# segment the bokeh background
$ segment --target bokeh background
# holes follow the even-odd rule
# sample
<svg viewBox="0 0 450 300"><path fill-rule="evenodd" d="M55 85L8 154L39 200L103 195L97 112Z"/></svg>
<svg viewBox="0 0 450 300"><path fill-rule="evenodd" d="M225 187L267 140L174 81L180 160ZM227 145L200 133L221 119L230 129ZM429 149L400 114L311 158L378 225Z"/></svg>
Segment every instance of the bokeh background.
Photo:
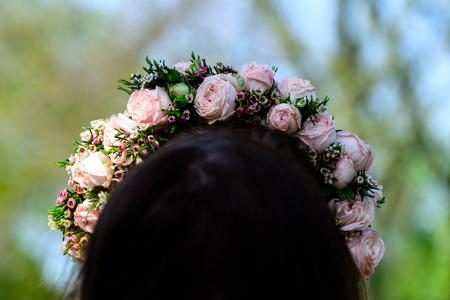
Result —
<svg viewBox="0 0 450 300"><path fill-rule="evenodd" d="M448 89L450 85L450 2L446 0L381 0L377 1L325 0L303 1L253 0L170 1L68 0L0 0L0 170L0 299L56 299L62 294L73 271L72 263L60 253L60 234L47 229L46 211L66 182L66 172L55 167L53 162L67 158L73 140L90 120L107 116L125 109L127 95L116 89L118 80L140 70L145 54L172 64L188 57L192 50L214 62L220 60L237 66L255 60L280 67L276 77L297 76L310 79L318 88L320 96L328 95L332 98L331 107L340 127L355 131L372 145L376 154L374 173L384 183L387 203L377 211L376 227L385 239L386 255L370 283L370 291L374 299L450 299L450 101Z"/></svg>

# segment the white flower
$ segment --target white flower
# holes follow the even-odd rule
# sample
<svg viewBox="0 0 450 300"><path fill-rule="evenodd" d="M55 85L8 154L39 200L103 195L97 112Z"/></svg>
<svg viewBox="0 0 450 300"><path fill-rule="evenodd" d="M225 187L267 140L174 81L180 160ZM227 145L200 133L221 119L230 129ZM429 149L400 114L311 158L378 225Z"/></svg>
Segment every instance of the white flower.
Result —
<svg viewBox="0 0 450 300"><path fill-rule="evenodd" d="M84 142L88 142L92 139L92 135L90 131L91 130L87 130L83 131L80 135L81 140Z"/></svg>
<svg viewBox="0 0 450 300"><path fill-rule="evenodd" d="M49 218L48 222L48 226L51 230L55 230L57 229L57 225L55 221Z"/></svg>
<svg viewBox="0 0 450 300"><path fill-rule="evenodd" d="M114 169L110 158L101 152L84 152L86 153L79 154L77 158L75 163L71 169L72 176L74 180L79 183L81 187L86 188L90 188L98 186L108 187L111 182Z"/></svg>
<svg viewBox="0 0 450 300"><path fill-rule="evenodd" d="M187 71L190 67L192 63L187 61L179 61L181 62L177 62L173 67L178 71L183 74L186 74Z"/></svg>
<svg viewBox="0 0 450 300"><path fill-rule="evenodd" d="M72 223L71 222L71 221L66 219L62 219L61 222L62 226L66 227L66 228L70 227Z"/></svg>
<svg viewBox="0 0 450 300"><path fill-rule="evenodd" d="M376 180L371 175L367 175L367 181L376 187L376 189L371 189L373 190L368 191L368 196L366 197L370 197L376 203L378 203L383 197L383 186Z"/></svg>
<svg viewBox="0 0 450 300"><path fill-rule="evenodd" d="M90 122L91 127L95 130L99 130L99 131L103 130L105 125L106 125L106 121L102 119L97 119L99 120L94 120Z"/></svg>

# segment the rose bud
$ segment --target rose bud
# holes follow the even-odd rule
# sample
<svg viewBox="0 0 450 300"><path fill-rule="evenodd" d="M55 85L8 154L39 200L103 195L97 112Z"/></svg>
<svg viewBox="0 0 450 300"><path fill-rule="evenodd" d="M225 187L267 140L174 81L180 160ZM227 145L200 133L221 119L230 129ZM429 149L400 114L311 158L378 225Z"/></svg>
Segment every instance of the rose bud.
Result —
<svg viewBox="0 0 450 300"><path fill-rule="evenodd" d="M142 89L131 94L127 105L127 110L133 120L137 121L139 123L147 124L150 126L162 127L168 123L167 116L164 112L171 104L171 101L169 96L165 89L157 86L156 88L151 90L147 89Z"/></svg>
<svg viewBox="0 0 450 300"><path fill-rule="evenodd" d="M235 106L235 101L239 86L236 79L232 75L226 74L218 74L212 76L206 77L198 89L194 102L194 106L199 116L207 119L209 124L211 124L217 121L223 121L229 119L234 114Z"/></svg>
<svg viewBox="0 0 450 300"><path fill-rule="evenodd" d="M96 209L91 209L92 204L89 200L85 200L84 202L78 205L74 213L74 224L82 229L87 232L92 233L93 233L96 224L98 220L100 214L98 210Z"/></svg>
<svg viewBox="0 0 450 300"><path fill-rule="evenodd" d="M81 140L84 142L88 142L92 139L92 135L90 131L91 130L87 130L83 131L80 135Z"/></svg>
<svg viewBox="0 0 450 300"><path fill-rule="evenodd" d="M114 166L113 166L110 158L101 152L89 152L79 156L76 161L71 170L73 179L83 188L91 188L97 186L107 187L111 184L112 175L114 171Z"/></svg>
<svg viewBox="0 0 450 300"><path fill-rule="evenodd" d="M373 154L370 148L370 146L361 139L355 134L349 131L343 130L339 130L336 134L337 136L336 141L344 145L345 151L351 155L354 165L355 169L358 171L365 171L369 170L373 160Z"/></svg>
<svg viewBox="0 0 450 300"><path fill-rule="evenodd" d="M356 233L348 237L346 237L347 245L352 255L353 259L359 270L362 276L367 278L371 276L374 272L375 267L377 266L383 257L385 249L383 241L377 232L370 228L368 228L360 233Z"/></svg>
<svg viewBox="0 0 450 300"><path fill-rule="evenodd" d="M69 198L67 202L67 206L71 209L73 209L75 207L76 203L75 199L73 198Z"/></svg>
<svg viewBox="0 0 450 300"><path fill-rule="evenodd" d="M315 96L315 88L309 80L302 79L293 77L289 77L284 79L278 83L278 88L282 96L285 97L289 96L291 101L307 96Z"/></svg>
<svg viewBox="0 0 450 300"><path fill-rule="evenodd" d="M178 83L169 87L169 92L170 96L174 98L177 96L184 96L188 94L189 94L189 87L184 83Z"/></svg>
<svg viewBox="0 0 450 300"><path fill-rule="evenodd" d="M299 137L302 141L304 143L314 150L320 152L327 148L331 144L336 140L335 122L329 112L325 111L315 115L311 118L309 118L304 122L303 127L299 132Z"/></svg>
<svg viewBox="0 0 450 300"><path fill-rule="evenodd" d="M351 183L356 176L357 174L356 170L354 169L353 162L351 156L347 153L344 152L336 164L335 169L333 172L333 175L336 180L333 184L336 188L341 189L345 187L350 183Z"/></svg>
<svg viewBox="0 0 450 300"><path fill-rule="evenodd" d="M362 230L367 229L370 224L374 221L375 215L375 201L371 198L365 197L362 201L359 193L354 201L349 200L339 201L335 199L330 202L330 206L335 213L336 223L341 231L349 231Z"/></svg>
<svg viewBox="0 0 450 300"><path fill-rule="evenodd" d="M264 64L260 64L256 62L251 62L251 63L244 65L239 72L240 76L244 79L244 89L249 90L258 91L262 94L271 87L273 83L274 73L270 66Z"/></svg>
<svg viewBox="0 0 450 300"><path fill-rule="evenodd" d="M266 119L267 124L270 128L278 130L283 131L290 135L294 134L300 129L301 125L301 115L299 110L295 106L286 103L282 103L271 107Z"/></svg>

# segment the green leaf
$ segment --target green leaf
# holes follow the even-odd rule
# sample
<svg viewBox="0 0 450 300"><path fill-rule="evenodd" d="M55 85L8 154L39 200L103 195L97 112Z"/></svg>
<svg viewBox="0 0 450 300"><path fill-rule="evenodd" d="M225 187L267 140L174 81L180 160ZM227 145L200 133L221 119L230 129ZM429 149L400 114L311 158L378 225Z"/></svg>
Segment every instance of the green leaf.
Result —
<svg viewBox="0 0 450 300"><path fill-rule="evenodd" d="M70 164L71 163L67 160L63 160L65 161L60 161L55 163L56 166L61 168L65 168L66 166Z"/></svg>
<svg viewBox="0 0 450 300"><path fill-rule="evenodd" d="M181 77L178 71L174 69L169 69L168 73L167 74L167 81L170 83L176 83L180 81L181 79Z"/></svg>
<svg viewBox="0 0 450 300"><path fill-rule="evenodd" d="M173 101L174 104L179 108L183 108L187 105L187 101L185 96L177 96Z"/></svg>
<svg viewBox="0 0 450 300"><path fill-rule="evenodd" d="M340 200L353 200L354 198L354 193L352 188L350 187L346 187L346 188L338 190L337 189L337 194Z"/></svg>

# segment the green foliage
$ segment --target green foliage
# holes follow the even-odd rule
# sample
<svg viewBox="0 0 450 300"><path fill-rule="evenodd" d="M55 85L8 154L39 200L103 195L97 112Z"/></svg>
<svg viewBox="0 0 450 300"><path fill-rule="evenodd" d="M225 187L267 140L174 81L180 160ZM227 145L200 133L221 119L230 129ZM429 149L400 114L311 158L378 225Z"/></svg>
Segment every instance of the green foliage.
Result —
<svg viewBox="0 0 450 300"><path fill-rule="evenodd" d="M319 113L325 110L326 110L326 106L327 104L330 100L328 96L321 100L314 96L307 96L293 100L290 101L292 101L294 105L298 107L301 113L302 117L302 123L309 119L314 123L314 116Z"/></svg>
<svg viewBox="0 0 450 300"><path fill-rule="evenodd" d="M142 67L146 73L145 75L139 74L132 74L128 80L123 79L119 81L119 85L118 89L124 91L129 94L142 88L146 88L151 89L155 88L156 86L165 87L169 84L173 84L182 81L182 75L176 70L167 66L164 61L160 61L152 60L147 56L145 60L147 64L147 66Z"/></svg>

